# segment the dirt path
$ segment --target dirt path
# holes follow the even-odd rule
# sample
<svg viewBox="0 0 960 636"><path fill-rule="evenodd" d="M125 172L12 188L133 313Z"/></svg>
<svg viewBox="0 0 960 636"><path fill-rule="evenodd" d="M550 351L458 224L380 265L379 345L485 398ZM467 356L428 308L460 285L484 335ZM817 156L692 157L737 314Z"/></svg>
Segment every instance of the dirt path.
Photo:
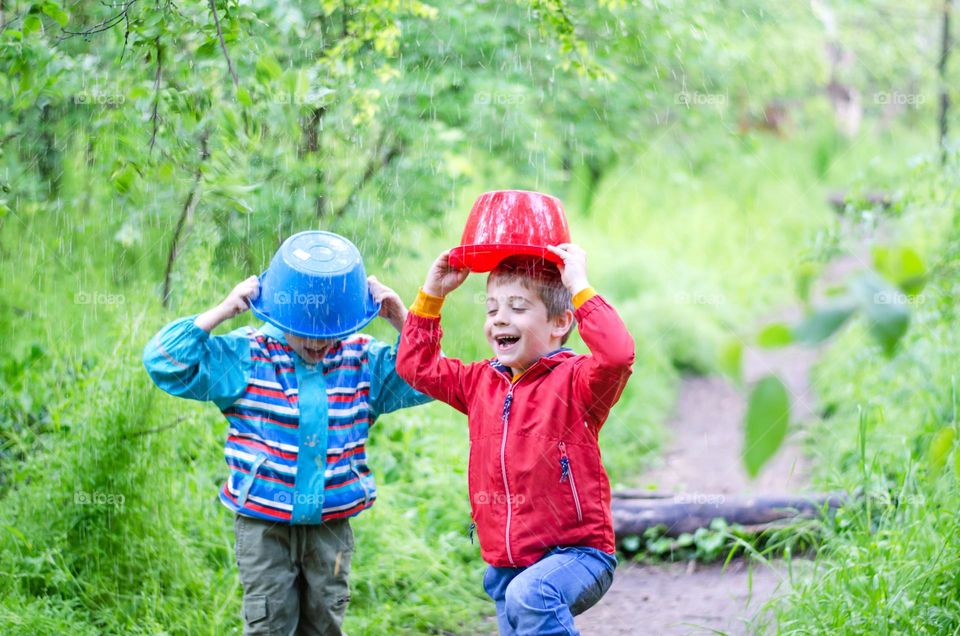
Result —
<svg viewBox="0 0 960 636"><path fill-rule="evenodd" d="M743 363L745 381L751 382L768 373L775 373L783 380L791 395L791 429L782 449L755 480L749 480L740 461L742 442L742 419L745 409L745 396L727 381L716 377L689 377L682 382L673 416L668 425L671 435L660 464L642 476L639 485L673 493L776 493L803 492L808 486L809 466L801 450L805 428L803 424L816 416L809 373L820 351L793 346L777 350L745 347ZM599 604L576 619L583 636L748 633L748 622L786 582L785 568L778 564L771 567L740 561L727 566L676 563L653 566L629 564L619 566L613 586ZM842 280L865 260L863 254L835 260L828 268L823 279L829 282ZM799 309L788 309L771 316L770 320L796 321L800 316Z"/></svg>

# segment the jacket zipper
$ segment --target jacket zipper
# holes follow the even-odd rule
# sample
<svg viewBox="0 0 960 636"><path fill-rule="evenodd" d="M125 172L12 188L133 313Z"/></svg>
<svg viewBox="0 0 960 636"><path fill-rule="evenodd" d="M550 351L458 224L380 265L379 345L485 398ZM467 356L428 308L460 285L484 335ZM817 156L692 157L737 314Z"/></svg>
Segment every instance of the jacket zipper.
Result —
<svg viewBox="0 0 960 636"><path fill-rule="evenodd" d="M560 459L561 471L560 484L567 480L570 486L571 492L574 500L578 522L582 522L582 511L576 487L573 473L567 453L565 443L561 440L557 445L561 455Z"/></svg>
<svg viewBox="0 0 960 636"><path fill-rule="evenodd" d="M505 398L502 415L502 420L503 428L500 452L501 468L503 483L506 495L507 513L505 532L505 543L508 559L513 566L516 566L512 553L510 541L510 532L512 516L512 499L508 483L506 470L505 455L510 409L513 397L513 391L516 384L512 382Z"/></svg>
<svg viewBox="0 0 960 636"><path fill-rule="evenodd" d="M503 375L510 385L504 403L502 415L503 428L500 452L502 478L507 501L507 516L505 530L505 544L508 560L516 568L510 541L510 532L512 517L512 499L507 478L505 456L510 410L513 398L513 391L517 384L530 375L530 370L541 363L542 358L532 365L515 381Z"/></svg>

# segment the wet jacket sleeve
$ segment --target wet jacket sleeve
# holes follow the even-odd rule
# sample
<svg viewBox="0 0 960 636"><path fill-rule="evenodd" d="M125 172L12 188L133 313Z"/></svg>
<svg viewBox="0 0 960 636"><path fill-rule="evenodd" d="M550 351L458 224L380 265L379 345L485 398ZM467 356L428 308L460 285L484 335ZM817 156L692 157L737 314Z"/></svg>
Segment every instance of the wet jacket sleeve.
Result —
<svg viewBox="0 0 960 636"><path fill-rule="evenodd" d="M635 343L622 320L613 308L599 295L593 295L577 308L575 315L581 337L591 352L576 368L574 376L574 389L577 399L586 405L587 421L598 426L603 423L612 407L619 399L630 376L635 355Z"/></svg>
<svg viewBox="0 0 960 636"><path fill-rule="evenodd" d="M397 351L399 344L399 339L396 346L391 346L373 339L368 346L367 355L371 373L370 401L371 407L375 415L387 413L403 408L417 405L432 401L430 397L412 388L396 371Z"/></svg>
<svg viewBox="0 0 960 636"><path fill-rule="evenodd" d="M468 377L477 364L466 365L459 360L445 357L441 353L440 343L442 335L439 316L420 315L412 309L407 317L402 330L396 365L398 374L418 390L433 398L447 403L463 413L467 413L468 406L466 391L469 386Z"/></svg>
<svg viewBox="0 0 960 636"><path fill-rule="evenodd" d="M221 336L213 336L194 324L195 315L174 321L164 327L148 342L143 353L143 361L148 373L157 386L171 395L202 401L212 401L222 409L231 404L244 392L251 363L249 349L249 338L245 329L240 329Z"/></svg>

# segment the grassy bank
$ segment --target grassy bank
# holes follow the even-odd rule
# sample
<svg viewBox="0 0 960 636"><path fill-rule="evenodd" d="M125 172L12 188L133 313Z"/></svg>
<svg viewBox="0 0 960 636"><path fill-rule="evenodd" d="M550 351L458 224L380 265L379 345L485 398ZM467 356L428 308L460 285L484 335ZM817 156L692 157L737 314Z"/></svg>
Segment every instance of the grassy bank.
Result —
<svg viewBox="0 0 960 636"><path fill-rule="evenodd" d="M863 326L856 323L837 339L815 371L815 388L821 397L824 419L816 423L811 435L817 485L824 489L845 489L857 498L824 528L824 541L813 564L800 569L792 591L774 605L780 633L909 634L945 634L960 631L960 544L957 540L960 466L960 452L956 451L960 340L957 328L957 278L960 253L960 226L957 215L957 177L952 168L943 173L939 166L922 163L912 168L904 167L902 217L884 221L884 242L895 241L913 246L921 253L931 274L924 289L910 298L911 327L896 355L888 359L876 347Z"/></svg>

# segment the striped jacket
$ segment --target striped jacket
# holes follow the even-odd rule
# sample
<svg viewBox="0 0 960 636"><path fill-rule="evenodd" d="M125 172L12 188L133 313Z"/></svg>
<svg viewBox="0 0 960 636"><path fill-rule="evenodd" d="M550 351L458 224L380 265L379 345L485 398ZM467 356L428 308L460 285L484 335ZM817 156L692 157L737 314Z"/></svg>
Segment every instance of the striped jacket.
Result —
<svg viewBox="0 0 960 636"><path fill-rule="evenodd" d="M241 328L222 336L213 336L195 325L193 316L167 324L146 346L143 358L147 371L158 386L172 395L215 403L229 422L224 456L231 472L220 492L220 499L228 508L243 515L293 524L317 524L330 519L354 516L372 505L377 495L373 476L366 462L365 443L376 416L431 399L413 389L395 373L396 349L363 334L352 335L334 344L320 363L309 366L289 347L282 332L271 325Z"/></svg>

